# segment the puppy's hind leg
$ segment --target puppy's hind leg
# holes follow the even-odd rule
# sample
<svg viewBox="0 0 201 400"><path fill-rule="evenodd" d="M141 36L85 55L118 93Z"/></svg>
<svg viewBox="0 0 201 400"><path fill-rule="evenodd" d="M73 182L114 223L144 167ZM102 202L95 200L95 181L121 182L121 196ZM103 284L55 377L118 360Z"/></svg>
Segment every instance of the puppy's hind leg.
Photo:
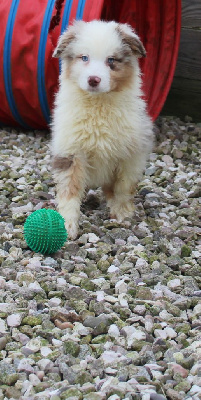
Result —
<svg viewBox="0 0 201 400"><path fill-rule="evenodd" d="M54 177L57 187L57 195L58 209L61 214L65 220L65 224L68 234L71 239L75 239L77 235L78 231L78 223L80 212L80 205L85 189L86 163L84 157L73 156L69 155L71 156L63 157L55 156L53 162Z"/></svg>

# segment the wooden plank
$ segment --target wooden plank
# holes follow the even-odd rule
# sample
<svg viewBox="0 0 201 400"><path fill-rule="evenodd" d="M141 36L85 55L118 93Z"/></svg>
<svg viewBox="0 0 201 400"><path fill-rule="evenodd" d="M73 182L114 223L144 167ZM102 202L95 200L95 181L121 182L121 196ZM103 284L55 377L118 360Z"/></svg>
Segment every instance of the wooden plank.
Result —
<svg viewBox="0 0 201 400"><path fill-rule="evenodd" d="M182 27L190 27L188 28L195 27L201 27L201 1L199 0L182 0Z"/></svg>
<svg viewBox="0 0 201 400"><path fill-rule="evenodd" d="M192 80L175 77L170 91L162 111L161 113L164 115L172 115L177 116L183 118L187 115L191 116L196 122L201 122L201 80Z"/></svg>
<svg viewBox="0 0 201 400"><path fill-rule="evenodd" d="M183 118L187 115L191 116L194 120L194 121L201 122L201 0L182 0L182 25L180 45L179 52L175 74L173 82L162 112L163 115L175 115Z"/></svg>
<svg viewBox="0 0 201 400"><path fill-rule="evenodd" d="M193 30L182 28L179 52L176 69L175 76L180 77L191 79L196 79L201 80L201 30Z"/></svg>

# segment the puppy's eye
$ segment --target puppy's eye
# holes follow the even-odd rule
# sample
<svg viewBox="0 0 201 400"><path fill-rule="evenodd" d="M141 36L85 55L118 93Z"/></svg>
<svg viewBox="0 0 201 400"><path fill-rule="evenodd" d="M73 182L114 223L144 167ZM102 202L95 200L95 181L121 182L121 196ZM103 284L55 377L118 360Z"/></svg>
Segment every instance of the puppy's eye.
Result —
<svg viewBox="0 0 201 400"><path fill-rule="evenodd" d="M113 65L115 60L114 57L110 57L107 59L107 63L110 65Z"/></svg>
<svg viewBox="0 0 201 400"><path fill-rule="evenodd" d="M81 58L83 62L87 62L89 59L89 57L85 55L84 54Z"/></svg>

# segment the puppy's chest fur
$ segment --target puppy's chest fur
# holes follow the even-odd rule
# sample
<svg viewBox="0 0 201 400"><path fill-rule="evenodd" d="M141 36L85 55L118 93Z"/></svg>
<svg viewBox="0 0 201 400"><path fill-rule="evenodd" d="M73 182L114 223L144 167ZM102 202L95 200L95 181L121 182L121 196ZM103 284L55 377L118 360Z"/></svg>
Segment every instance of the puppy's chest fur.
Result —
<svg viewBox="0 0 201 400"><path fill-rule="evenodd" d="M84 107L76 124L74 124L77 147L84 151L91 162L95 162L99 159L105 160L107 159L112 160L119 159L123 159L131 154L136 146L136 143L133 122L126 110L122 110L122 107L115 107L110 104L97 102L97 104L92 104L88 107Z"/></svg>
<svg viewBox="0 0 201 400"><path fill-rule="evenodd" d="M120 161L130 158L133 153L136 146L132 125L127 122L125 116L120 110L113 107L108 107L104 105L97 107L92 107L89 111L85 110L84 118L79 121L81 125L77 127L80 133L76 142L79 151L80 148L84 153L87 159L88 169L88 185L95 187L111 182L115 173L118 168Z"/></svg>

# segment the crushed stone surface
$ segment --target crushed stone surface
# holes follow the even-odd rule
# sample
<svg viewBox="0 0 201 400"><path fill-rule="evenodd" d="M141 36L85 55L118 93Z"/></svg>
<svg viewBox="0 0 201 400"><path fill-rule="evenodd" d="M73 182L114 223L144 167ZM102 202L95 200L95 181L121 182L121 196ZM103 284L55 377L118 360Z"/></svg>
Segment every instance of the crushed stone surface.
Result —
<svg viewBox="0 0 201 400"><path fill-rule="evenodd" d="M121 224L110 218L101 190L89 191L83 204L78 238L74 241L69 241L55 254L48 256L35 253L28 248L23 235L23 225L28 215L42 207L56 209L54 183L52 179L48 132L24 132L10 128L0 129L1 154L0 159L0 363L0 400L15 399L26 400L117 400L121 399L146 400L201 400L201 222L200 218L201 204L201 124L194 124L188 116L184 122L172 117L160 117L155 123L156 144L135 197L135 215Z"/></svg>

